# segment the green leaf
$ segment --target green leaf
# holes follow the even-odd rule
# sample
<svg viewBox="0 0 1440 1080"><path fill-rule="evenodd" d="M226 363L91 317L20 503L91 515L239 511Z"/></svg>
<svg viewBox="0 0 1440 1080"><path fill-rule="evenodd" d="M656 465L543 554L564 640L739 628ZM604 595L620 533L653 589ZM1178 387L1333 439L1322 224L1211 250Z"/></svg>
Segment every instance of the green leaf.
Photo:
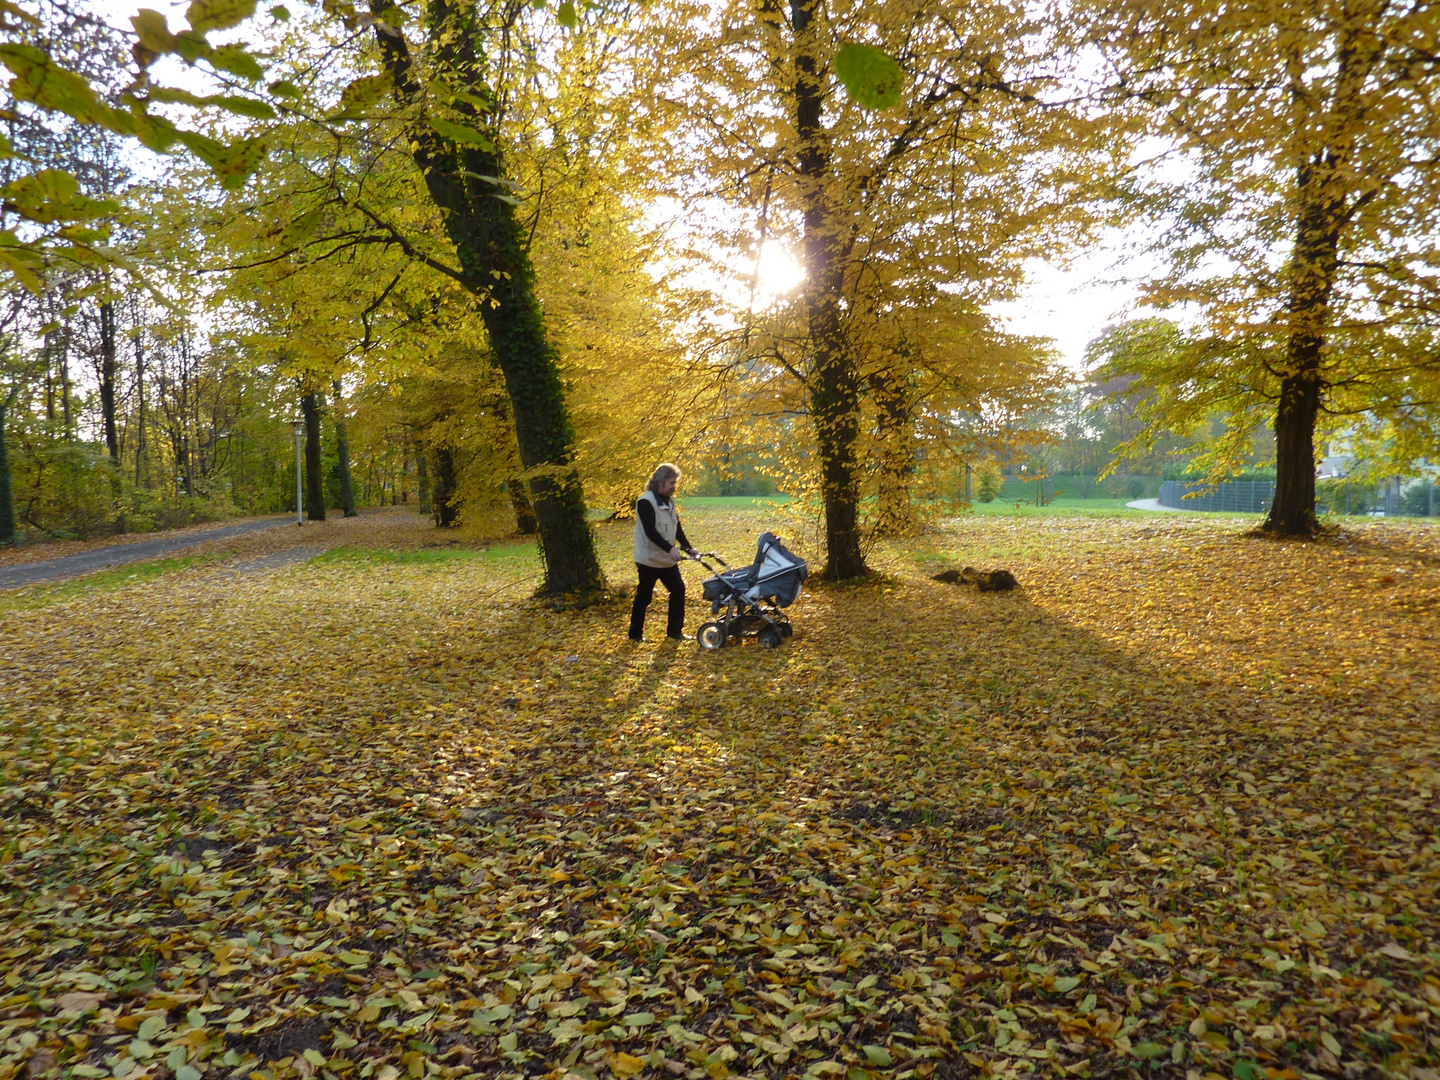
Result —
<svg viewBox="0 0 1440 1080"><path fill-rule="evenodd" d="M572 0L562 0L557 10L556 19L563 27L574 29L578 24L577 13Z"/></svg>
<svg viewBox="0 0 1440 1080"><path fill-rule="evenodd" d="M39 49L26 45L8 43L0 46L0 63L11 71L14 77L10 83L10 91L18 100L32 102L41 108L66 114L83 123L111 127L113 110L104 104L86 79L57 65Z"/></svg>
<svg viewBox="0 0 1440 1080"><path fill-rule="evenodd" d="M873 46L852 43L842 46L835 56L834 67L836 75L852 99L866 108L879 110L891 108L901 102L903 87L903 73L898 63L882 50Z"/></svg>
<svg viewBox="0 0 1440 1080"><path fill-rule="evenodd" d="M273 96L289 98L298 98L302 96L302 91L296 84L286 79L281 79L269 84L268 89Z"/></svg>
<svg viewBox="0 0 1440 1080"><path fill-rule="evenodd" d="M173 51L188 63L193 63L208 56L211 51L211 47L202 33L194 30L187 30L175 35L173 46Z"/></svg>
<svg viewBox="0 0 1440 1080"><path fill-rule="evenodd" d="M1142 1042L1134 1045L1133 1050L1134 1055L1142 1060L1152 1060L1157 1059L1166 1053L1165 1046L1152 1042Z"/></svg>
<svg viewBox="0 0 1440 1080"><path fill-rule="evenodd" d="M1320 1040L1325 1047L1329 1051L1338 1058L1342 1056L1342 1047L1332 1033L1327 1031L1321 1033Z"/></svg>
<svg viewBox="0 0 1440 1080"><path fill-rule="evenodd" d="M169 30L166 15L151 9L142 9L130 20L141 45L155 53L162 54L172 50L174 42L174 34Z"/></svg>
<svg viewBox="0 0 1440 1080"><path fill-rule="evenodd" d="M246 139L227 146L207 137L191 132L177 132L177 139L210 167L226 190L238 190L261 163L266 153L266 145L259 139Z"/></svg>
<svg viewBox="0 0 1440 1080"><path fill-rule="evenodd" d="M12 233L0 234L0 263L7 267L21 285L32 294L38 295L43 291L44 285L39 273L43 268L43 259L37 252L13 246L16 242Z"/></svg>
<svg viewBox="0 0 1440 1080"><path fill-rule="evenodd" d="M317 1050L313 1048L307 1048L303 1053L305 1060L315 1067L323 1067L326 1063L326 1058Z"/></svg>
<svg viewBox="0 0 1440 1080"><path fill-rule="evenodd" d="M958 947L962 939L957 935L950 932L943 932L941 936L942 941L945 946L952 948Z"/></svg>
<svg viewBox="0 0 1440 1080"><path fill-rule="evenodd" d="M273 119L276 115L274 109L269 103L256 99L228 95L208 98L206 104L213 104L230 112L257 119Z"/></svg>
<svg viewBox="0 0 1440 1080"><path fill-rule="evenodd" d="M233 44L214 49L208 57L210 64L218 70L230 73L252 82L260 80L263 76L263 70L259 62L241 44Z"/></svg>
<svg viewBox="0 0 1440 1080"><path fill-rule="evenodd" d="M282 5L275 5L270 8L268 12L275 21L280 22L287 22L290 18L290 13L288 9Z"/></svg>
<svg viewBox="0 0 1440 1080"><path fill-rule="evenodd" d="M127 128L123 133L133 135L141 144L154 151L162 153L168 150L176 140L177 130L172 123L165 119L137 112L126 114Z"/></svg>
<svg viewBox="0 0 1440 1080"><path fill-rule="evenodd" d="M256 0L192 0L186 11L186 19L193 30L201 34L214 30L222 30L234 27L253 15L256 8Z"/></svg>
<svg viewBox="0 0 1440 1080"><path fill-rule="evenodd" d="M362 118L371 107L383 100L394 86L389 75L375 75L358 78L349 83L342 92L338 110L329 117L333 120Z"/></svg>
<svg viewBox="0 0 1440 1080"><path fill-rule="evenodd" d="M174 1080L202 1080L202 1073L194 1065L186 1064L174 1072Z"/></svg>
<svg viewBox="0 0 1440 1080"><path fill-rule="evenodd" d="M147 1042L152 1040L166 1029L166 1020L164 1015L150 1015L141 1023L137 1032L137 1038Z"/></svg>
<svg viewBox="0 0 1440 1080"><path fill-rule="evenodd" d="M1077 977L1068 976L1064 977L1059 977L1054 980L1052 986L1053 991L1057 993L1067 993L1080 985L1080 979Z"/></svg>
<svg viewBox="0 0 1440 1080"><path fill-rule="evenodd" d="M890 1067L893 1063L893 1059L890 1053L885 1047L873 1044L867 1044L862 1047L863 1051L868 1059L875 1065L881 1067Z"/></svg>
<svg viewBox="0 0 1440 1080"><path fill-rule="evenodd" d="M656 1019L654 1013L644 1012L640 1012L626 1015L623 1020L624 1025L628 1027L642 1027L654 1023Z"/></svg>
<svg viewBox="0 0 1440 1080"><path fill-rule="evenodd" d="M1250 1061L1236 1061L1232 1067L1232 1074L1235 1080L1265 1080L1266 1072L1260 1067Z"/></svg>
<svg viewBox="0 0 1440 1080"><path fill-rule="evenodd" d="M446 120L431 117L429 123L433 130L443 138L458 144L476 146L488 151L493 149L493 143L485 134L473 128Z"/></svg>

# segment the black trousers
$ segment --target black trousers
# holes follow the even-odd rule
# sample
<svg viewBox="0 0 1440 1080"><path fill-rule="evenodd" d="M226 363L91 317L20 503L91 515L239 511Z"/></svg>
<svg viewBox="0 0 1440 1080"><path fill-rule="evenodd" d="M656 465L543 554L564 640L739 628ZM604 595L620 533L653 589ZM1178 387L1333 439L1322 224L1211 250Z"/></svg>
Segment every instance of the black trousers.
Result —
<svg viewBox="0 0 1440 1080"><path fill-rule="evenodd" d="M641 638L646 612L652 600L657 581L663 584L669 593L667 628L667 637L678 638L682 634L684 615L685 585L678 564L663 569L636 563L639 579L633 602L629 634L633 638Z"/></svg>

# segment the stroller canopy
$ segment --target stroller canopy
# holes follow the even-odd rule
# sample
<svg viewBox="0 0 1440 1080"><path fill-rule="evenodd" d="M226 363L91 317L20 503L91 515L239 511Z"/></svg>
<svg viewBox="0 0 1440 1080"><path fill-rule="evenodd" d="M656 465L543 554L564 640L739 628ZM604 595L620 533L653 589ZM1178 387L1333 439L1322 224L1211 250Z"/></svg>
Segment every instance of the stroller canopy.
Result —
<svg viewBox="0 0 1440 1080"><path fill-rule="evenodd" d="M808 574L807 562L792 554L771 532L763 532L758 539L756 558L750 569L752 585L745 591L747 600L771 599L777 606L785 607L795 601Z"/></svg>

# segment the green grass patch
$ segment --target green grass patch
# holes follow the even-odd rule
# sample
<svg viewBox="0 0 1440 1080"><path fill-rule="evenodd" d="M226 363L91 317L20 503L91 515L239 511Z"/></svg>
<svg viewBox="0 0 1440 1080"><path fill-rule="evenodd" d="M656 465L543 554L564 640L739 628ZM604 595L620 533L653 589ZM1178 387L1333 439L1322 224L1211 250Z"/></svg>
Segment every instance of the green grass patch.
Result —
<svg viewBox="0 0 1440 1080"><path fill-rule="evenodd" d="M985 515L1055 516L1097 514L1112 516L1142 516L1153 515L1155 511L1135 510L1127 507L1128 499L1095 498L1083 499L1062 498L1053 500L1045 506L1037 506L1028 498L997 499L989 503L974 502L972 506L974 513Z"/></svg>
<svg viewBox="0 0 1440 1080"><path fill-rule="evenodd" d="M519 558L534 558L535 545L531 543L513 543L480 548L454 547L450 546L409 550L377 548L337 547L314 557L309 562L316 565L332 563L362 563L386 565L440 566L469 561L483 561L489 563L507 562Z"/></svg>
<svg viewBox="0 0 1440 1080"><path fill-rule="evenodd" d="M133 585L146 583L175 572L215 562L230 556L225 552L210 552L195 555L141 562L64 580L25 586L0 594L0 613L35 609L96 593L112 592Z"/></svg>
<svg viewBox="0 0 1440 1080"><path fill-rule="evenodd" d="M682 494L678 497L677 502L682 512L687 508L718 509L741 509L782 506L792 501L793 497L787 494L779 494L768 496L687 496Z"/></svg>

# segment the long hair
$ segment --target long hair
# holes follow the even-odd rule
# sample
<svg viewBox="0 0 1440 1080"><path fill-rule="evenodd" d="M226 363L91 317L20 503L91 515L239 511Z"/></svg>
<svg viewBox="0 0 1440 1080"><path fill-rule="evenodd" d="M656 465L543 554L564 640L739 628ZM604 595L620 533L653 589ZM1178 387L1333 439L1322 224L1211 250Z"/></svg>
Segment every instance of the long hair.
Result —
<svg viewBox="0 0 1440 1080"><path fill-rule="evenodd" d="M678 481L682 475L680 468L670 463L661 463L656 468L646 485L646 490L659 496L659 485L673 478Z"/></svg>

